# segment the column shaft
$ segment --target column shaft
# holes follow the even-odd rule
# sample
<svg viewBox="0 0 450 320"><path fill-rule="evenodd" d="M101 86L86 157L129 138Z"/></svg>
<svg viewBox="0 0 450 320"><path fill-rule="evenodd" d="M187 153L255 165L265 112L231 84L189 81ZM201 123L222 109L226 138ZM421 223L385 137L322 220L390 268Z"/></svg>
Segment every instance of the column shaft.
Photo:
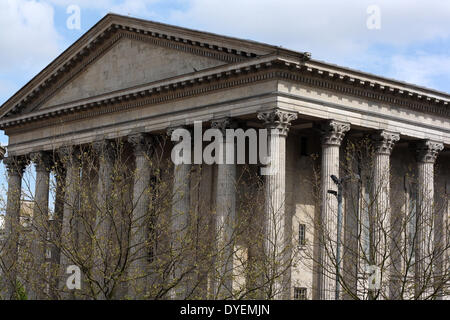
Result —
<svg viewBox="0 0 450 320"><path fill-rule="evenodd" d="M235 146L234 141L226 141L226 129L233 125L231 118L224 119L213 121L212 127L221 130L223 137L221 144L222 154L222 163L218 164L216 202L216 249L217 251L216 264L220 274L215 276L216 282L214 286L216 298L230 297L233 292L233 265L235 236L236 214L236 163L227 163L226 159L227 155L227 150L235 154Z"/></svg>
<svg viewBox="0 0 450 320"><path fill-rule="evenodd" d="M79 209L80 169L81 165L80 160L80 155L79 150L69 147L65 147L59 150L61 161L64 166L66 171L64 192L64 201L62 222L60 244L60 273L61 277L58 282L59 287L61 291L61 298L66 299L74 299L74 292L69 290L66 285L66 281L69 275L66 272L68 266L75 264L74 259L76 255L78 238L78 221L77 216Z"/></svg>
<svg viewBox="0 0 450 320"><path fill-rule="evenodd" d="M322 129L322 146L321 179L322 183L321 190L322 201L321 208L321 218L319 224L320 241L319 246L319 262L318 287L320 299L325 300L335 299L336 281L336 271L337 265L336 261L337 243L343 240L337 238L338 202L336 196L328 192L328 190L337 190L337 186L331 179L332 175L339 177L339 155L341 143L346 132L350 130L350 125L346 123L330 120L323 124Z"/></svg>
<svg viewBox="0 0 450 320"><path fill-rule="evenodd" d="M434 232L433 228L434 204L434 164L438 154L443 148L443 144L428 140L419 144L417 148L417 180L418 178L417 189L416 236L415 253L415 276L416 280L415 289L415 294L416 298L427 298L432 291L433 281L433 269L435 261L434 250Z"/></svg>
<svg viewBox="0 0 450 320"><path fill-rule="evenodd" d="M112 257L114 250L114 238L111 230L115 216L117 208L114 208L113 203L115 199L113 194L114 156L114 147L110 141L102 140L104 141L95 142L93 146L98 158L98 175L97 198L97 210L95 219L94 262L94 276L99 286L98 298L101 299L106 299L110 298L113 282L110 278L112 270Z"/></svg>
<svg viewBox="0 0 450 320"><path fill-rule="evenodd" d="M128 289L129 296L133 298L142 298L145 294L147 289L146 285L148 281L148 250L149 242L148 228L149 224L150 186L151 172L150 151L151 137L144 134L138 134L127 137L134 148L135 162L134 184L133 191L133 203L130 238L130 258L129 277L131 280Z"/></svg>
<svg viewBox="0 0 450 320"><path fill-rule="evenodd" d="M51 258L50 269L48 281L50 285L50 298L54 300L58 298L59 279L58 275L59 271L60 259L61 254L60 245L61 233L65 199L65 183L66 177L65 168L58 161L55 167L56 188L55 193L54 216L50 223L50 235L52 243L51 248Z"/></svg>
<svg viewBox="0 0 450 320"><path fill-rule="evenodd" d="M7 167L8 173L8 187L6 212L4 226L5 224L5 244L2 253L4 264L4 268L2 276L3 284L2 284L4 293L2 293L5 299L16 299L16 291L18 252L18 245L20 233L20 212L21 194L22 178L26 163L25 159L21 157L11 157L11 156L3 160Z"/></svg>
<svg viewBox="0 0 450 320"><path fill-rule="evenodd" d="M375 147L373 175L372 198L374 202L373 210L371 215L374 225L372 229L375 233L373 235L375 247L374 257L375 259L374 264L380 267L382 279L381 280L381 297L387 298L395 295L395 277L391 274L400 268L399 261L392 258L393 253L392 236L394 228L391 225L390 198L390 156L394 145L400 138L399 134L385 131L382 131L373 136ZM391 265L394 261L397 265Z"/></svg>
<svg viewBox="0 0 450 320"><path fill-rule="evenodd" d="M48 244L47 237L49 229L49 217L48 213L50 172L51 167L50 156L42 151L31 155L35 164L36 172L35 191L33 213L33 226L32 230L34 235L32 245L32 251L34 263L33 266L34 270L34 274L30 298L37 299L42 299L45 297L46 283L46 269L48 268L45 260L47 246Z"/></svg>
<svg viewBox="0 0 450 320"><path fill-rule="evenodd" d="M192 273L188 270L190 261L192 257L189 256L191 244L189 236L190 210L190 186L191 164L189 160L189 163L174 164L173 188L172 197L171 224L172 252L172 258L174 262L172 281L177 284L171 292L172 299L183 299L187 297L190 291L190 277ZM172 134L175 128L170 128L167 133L174 138Z"/></svg>
<svg viewBox="0 0 450 320"><path fill-rule="evenodd" d="M265 194L265 234L264 243L266 264L269 266L267 272L269 283L269 287L267 291L268 298L282 299L289 297L290 287L288 280L291 277L287 274L291 272L290 264L289 247L292 241L288 237L289 233L285 232L285 223L286 219L285 204L286 199L285 195L286 151L286 138L291 122L297 118L297 114L276 109L270 111L258 113L258 119L265 121L265 127L269 130L268 147L269 164L266 169Z"/></svg>

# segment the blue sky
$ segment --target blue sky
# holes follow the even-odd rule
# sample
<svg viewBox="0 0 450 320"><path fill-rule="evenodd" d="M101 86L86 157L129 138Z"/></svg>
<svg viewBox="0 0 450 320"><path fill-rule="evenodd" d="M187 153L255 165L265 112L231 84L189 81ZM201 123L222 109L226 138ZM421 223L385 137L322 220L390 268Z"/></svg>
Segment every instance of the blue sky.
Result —
<svg viewBox="0 0 450 320"><path fill-rule="evenodd" d="M107 13L112 12L236 37L264 42L300 51L310 51L313 58L409 82L450 93L450 1L444 0L413 1L407 0L348 0L344 1L324 0L146 0L0 0L0 105L4 102ZM69 29L66 23L71 14L66 11L71 4L80 8L80 29ZM0 142L5 146L8 142L7 137L0 130ZM368 22L376 20L380 28L368 28Z"/></svg>

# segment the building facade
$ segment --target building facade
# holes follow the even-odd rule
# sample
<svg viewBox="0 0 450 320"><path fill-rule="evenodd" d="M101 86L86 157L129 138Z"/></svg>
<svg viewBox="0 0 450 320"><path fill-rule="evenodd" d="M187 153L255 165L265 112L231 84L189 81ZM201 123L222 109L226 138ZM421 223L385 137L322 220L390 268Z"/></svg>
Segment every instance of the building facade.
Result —
<svg viewBox="0 0 450 320"><path fill-rule="evenodd" d="M28 287L30 298L87 298L90 294L81 295L66 288L67 266L84 264L80 256L89 257L89 268L81 267L82 287L98 288L90 291L96 298L198 298L361 299L441 298L448 293L448 227L450 182L450 95L311 59L310 55L278 47L121 16L108 14L4 104L0 109L0 126L10 138L5 162L9 175L5 227L6 239L2 254L5 278L2 297L13 298L21 271L18 246L22 176L26 167L34 163L36 171L33 218L37 239L33 253L34 270L47 269L46 274L39 273ZM258 182L254 186L236 185L243 180L245 163L206 164L189 163L165 165L171 197L164 214L170 234L160 235L161 242L148 259L148 238L160 224L139 223L123 226L105 213L117 211L117 188L123 192L128 221L137 221L155 207L155 191L145 192L158 177L148 158L169 159L175 143L173 133L179 127L193 133L195 122L202 122L202 129L268 129L268 157L265 163L271 174L260 175L261 164L250 165ZM214 244L202 262L198 248L172 263L169 272L151 272L140 277L126 277L132 272L148 269L155 256L182 251L197 221L195 242ZM124 275L112 285L117 270L105 271L118 259L117 249L125 256L139 257L122 263ZM244 210L250 219L241 239L233 238ZM119 159L131 175L132 179L112 179ZM88 253L74 254L70 249L75 233L77 243L90 243ZM55 219L49 220L49 193L54 178ZM259 261L264 268L252 278L249 274L251 260ZM91 218L74 224L79 212L88 212ZM127 234L116 242L110 234L114 233ZM91 163L82 156L87 150L93 155ZM171 134L166 144L160 147L160 138ZM51 259L45 259L45 252L50 246L52 253ZM235 149L237 141L221 141ZM256 296L250 295L251 282L255 288ZM162 289L155 283L170 283ZM254 202L254 209L242 208ZM83 191L87 193L83 208Z"/></svg>

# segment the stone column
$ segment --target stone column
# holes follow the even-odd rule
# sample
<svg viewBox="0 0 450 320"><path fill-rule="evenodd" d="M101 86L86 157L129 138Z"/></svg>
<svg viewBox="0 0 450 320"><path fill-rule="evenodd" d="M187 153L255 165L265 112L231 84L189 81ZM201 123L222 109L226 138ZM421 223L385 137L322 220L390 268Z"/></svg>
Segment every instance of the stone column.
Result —
<svg viewBox="0 0 450 320"><path fill-rule="evenodd" d="M97 297L99 299L107 299L111 289L112 281L109 280L112 270L111 269L112 256L114 248L114 241L111 229L113 223L115 212L113 204L114 198L113 191L114 159L114 147L112 142L107 140L104 140L93 143L93 148L98 157L98 175L97 198L97 205L94 234L95 234L94 247L94 276L100 288L95 288L99 291Z"/></svg>
<svg viewBox="0 0 450 320"><path fill-rule="evenodd" d="M152 139L150 135L143 133L139 133L127 137L134 150L135 164L133 195L133 203L131 223L130 242L130 264L128 273L131 280L128 289L128 295L132 298L143 298L147 289L146 285L148 281L148 237L150 194L151 162L150 163Z"/></svg>
<svg viewBox="0 0 450 320"><path fill-rule="evenodd" d="M432 290L433 284L432 275L432 265L436 262L433 256L434 242L433 232L434 200L434 166L438 153L444 149L443 143L427 140L417 144L417 201L416 224L415 263L415 277L416 281L415 288L415 294L416 298L426 298Z"/></svg>
<svg viewBox="0 0 450 320"><path fill-rule="evenodd" d="M171 226L172 248L172 259L174 259L173 275L172 279L174 283L178 283L172 291L171 294L172 299L183 299L189 294L190 284L189 278L191 273L187 271L189 258L189 249L191 245L189 237L190 209L190 186L191 162L188 163L174 164L173 190L172 199ZM183 126L176 128L169 128L167 134L171 136L176 133L175 129L185 129Z"/></svg>
<svg viewBox="0 0 450 320"><path fill-rule="evenodd" d="M69 290L66 285L66 281L69 276L66 272L68 266L75 264L74 257L77 249L78 237L78 221L77 216L79 212L80 173L81 163L79 150L72 147L62 147L59 152L61 163L65 168L65 173L64 200L60 244L60 278L58 283L61 293L61 298L66 299L74 299L74 291Z"/></svg>
<svg viewBox="0 0 450 320"><path fill-rule="evenodd" d="M32 227L33 236L32 249L34 264L34 274L30 298L35 299L43 299L46 288L46 272L47 266L45 262L47 243L47 234L50 229L49 226L49 213L48 209L49 201L49 187L51 164L51 159L49 154L45 152L39 152L31 154L31 158L35 165L36 175Z"/></svg>
<svg viewBox="0 0 450 320"><path fill-rule="evenodd" d="M51 248L51 254L50 271L48 277L48 281L50 285L50 299L54 300L58 299L58 285L59 280L58 277L60 261L60 247L61 231L62 227L65 198L65 186L66 174L65 169L61 162L57 160L54 170L56 182L54 213L53 219L50 222L50 235L52 243Z"/></svg>
<svg viewBox="0 0 450 320"><path fill-rule="evenodd" d="M226 163L227 151L230 151L235 157L235 145L234 141L227 141L226 136L226 129L236 127L230 118L223 119L212 121L212 128L219 129L223 135L223 141L221 142L222 156L221 154L222 163L218 163L216 202L216 247L217 251L216 264L216 270L221 271L215 277L216 280L214 284L215 296L219 298L231 297L233 290L233 278L234 238L234 234L236 222L236 165L234 156L231 163Z"/></svg>
<svg viewBox="0 0 450 320"><path fill-rule="evenodd" d="M373 262L380 268L382 276L381 289L385 293L384 296L388 297L393 295L395 290L394 284L395 284L392 271L400 270L399 261L398 259L391 260L393 252L391 244L393 229L391 225L390 198L390 156L395 143L401 139L399 134L383 130L372 136L375 145L373 174L372 197L374 203L371 216L374 223L373 229L374 233L373 238L376 245L374 257L376 261ZM396 263L395 267L392 263Z"/></svg>
<svg viewBox="0 0 450 320"><path fill-rule="evenodd" d="M266 169L265 194L265 236L264 243L266 261L269 269L268 273L270 281L268 295L276 299L282 299L288 297L290 290L288 281L290 270L290 257L286 254L289 250L288 246L292 245L289 237L289 233L285 233L285 182L286 160L286 139L291 122L297 118L296 113L275 109L258 113L258 119L264 121L265 127L269 130L268 147L268 165Z"/></svg>
<svg viewBox="0 0 450 320"><path fill-rule="evenodd" d="M2 284L3 290L2 295L4 299L16 299L17 262L18 258L18 245L20 234L20 212L22 179L23 173L27 164L25 157L15 156L9 156L3 160L7 168L8 174L8 187L6 212L4 224L5 228L5 241L2 253L4 267L2 275Z"/></svg>
<svg viewBox="0 0 450 320"><path fill-rule="evenodd" d="M322 124L322 150L321 173L321 194L322 198L321 211L321 215L319 223L319 232L320 236L319 247L319 259L318 267L319 271L318 278L318 288L320 299L325 300L335 299L336 263L333 258L336 256L337 230L337 217L338 205L336 196L327 192L333 190L337 191L337 185L331 180L331 175L339 176L339 158L340 146L346 132L350 130L350 124L333 120L329 120Z"/></svg>

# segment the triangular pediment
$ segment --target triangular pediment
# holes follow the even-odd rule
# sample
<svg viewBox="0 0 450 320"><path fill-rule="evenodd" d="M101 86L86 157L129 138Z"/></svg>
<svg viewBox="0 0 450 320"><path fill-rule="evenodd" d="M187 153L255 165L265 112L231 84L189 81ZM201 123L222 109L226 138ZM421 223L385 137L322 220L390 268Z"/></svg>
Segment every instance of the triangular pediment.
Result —
<svg viewBox="0 0 450 320"><path fill-rule="evenodd" d="M225 64L225 62L211 58L197 55L139 40L127 38L122 38L111 46L105 53L87 66L75 77L68 82L38 108L43 109L58 105L107 93L173 77Z"/></svg>
<svg viewBox="0 0 450 320"><path fill-rule="evenodd" d="M269 54L281 49L273 46L164 24L150 21L111 14L108 14L103 18L9 99L0 108L0 122L4 122L8 119L15 118L54 106L144 84L222 65L244 61Z"/></svg>

